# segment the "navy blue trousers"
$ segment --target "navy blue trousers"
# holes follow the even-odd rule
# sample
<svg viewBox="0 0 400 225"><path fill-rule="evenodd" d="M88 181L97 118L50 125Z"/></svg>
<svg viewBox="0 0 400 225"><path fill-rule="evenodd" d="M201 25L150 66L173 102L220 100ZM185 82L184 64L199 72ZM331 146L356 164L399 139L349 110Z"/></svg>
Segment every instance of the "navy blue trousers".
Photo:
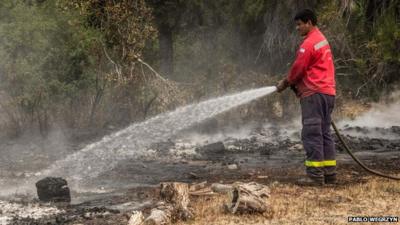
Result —
<svg viewBox="0 0 400 225"><path fill-rule="evenodd" d="M310 96L302 98L300 100L302 115L302 131L301 135L304 148L306 152L306 159L305 163L307 175L314 178L335 177L336 175L336 162L335 145L331 135L331 114L333 110L335 101L335 96L317 93Z"/></svg>

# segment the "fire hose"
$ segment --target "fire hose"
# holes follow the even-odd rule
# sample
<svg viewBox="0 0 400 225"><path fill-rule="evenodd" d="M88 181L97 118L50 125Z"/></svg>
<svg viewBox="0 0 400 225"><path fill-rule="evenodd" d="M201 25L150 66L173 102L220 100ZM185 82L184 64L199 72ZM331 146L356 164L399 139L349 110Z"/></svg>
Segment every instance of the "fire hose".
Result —
<svg viewBox="0 0 400 225"><path fill-rule="evenodd" d="M336 124L332 121L331 124L340 142L343 146L343 147L346 151L356 163L366 171L372 174L377 176L395 180L400 180L400 177L393 176L386 174L384 174L378 171L371 169L368 167L355 156L350 148L344 140L337 127L336 128ZM295 94L297 94L297 90L295 86L291 85L289 86Z"/></svg>
<svg viewBox="0 0 400 225"><path fill-rule="evenodd" d="M400 180L400 177L393 176L381 173L381 172L374 170L369 168L363 163L354 155L352 151L344 140L337 127L336 126L336 125L332 120L331 124L340 142L343 146L346 151L357 164L365 170L370 173L374 175L390 179L396 180Z"/></svg>

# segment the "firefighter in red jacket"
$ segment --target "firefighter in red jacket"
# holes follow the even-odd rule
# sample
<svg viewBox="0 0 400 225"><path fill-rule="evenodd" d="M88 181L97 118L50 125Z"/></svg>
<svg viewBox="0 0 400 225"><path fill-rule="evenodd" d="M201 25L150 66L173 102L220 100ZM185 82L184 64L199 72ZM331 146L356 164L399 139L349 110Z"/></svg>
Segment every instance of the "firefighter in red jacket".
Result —
<svg viewBox="0 0 400 225"><path fill-rule="evenodd" d="M277 85L278 92L281 92L290 86L296 93L300 100L302 115L302 129L301 136L306 155L305 163L307 176L297 182L301 184L320 185L336 182L336 170L335 147L330 131L331 116L334 106L336 90L335 87L335 73L332 53L328 41L316 25L317 19L313 11L306 9L297 13L294 19L296 23L296 28L299 33L304 39L297 52L296 58L286 78L280 81Z"/></svg>

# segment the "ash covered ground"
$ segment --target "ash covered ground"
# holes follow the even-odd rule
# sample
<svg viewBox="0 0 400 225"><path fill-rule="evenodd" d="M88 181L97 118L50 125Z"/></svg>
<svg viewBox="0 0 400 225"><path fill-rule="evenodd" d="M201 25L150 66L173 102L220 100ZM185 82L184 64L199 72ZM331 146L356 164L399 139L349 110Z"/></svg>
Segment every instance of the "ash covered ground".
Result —
<svg viewBox="0 0 400 225"><path fill-rule="evenodd" d="M300 126L267 125L259 128L249 128L224 133L202 134L185 132L172 139L149 146L145 154L134 160L121 161L116 168L90 181L90 186L78 190L71 188L73 201L71 205L44 204L37 201L34 189L34 180L35 172L47 166L60 155L50 154L42 148L55 148L65 155L78 150L84 143L69 145L47 142L42 144L9 142L2 144L1 172L0 177L3 186L0 204L0 224L126 224L132 210L148 210L156 199L157 185L164 181L179 181L191 183L197 183L205 181L209 183L217 182L228 183L236 181L254 181L267 184L272 182L293 183L303 172L304 152L300 140ZM400 173L400 126L374 127L361 127L342 124L341 131L357 156L372 168L388 173ZM362 181L366 173L359 168L337 142L340 186ZM31 180L31 187L27 193L20 192L13 182ZM16 153L16 149L21 149L19 145L30 146L23 151Z"/></svg>

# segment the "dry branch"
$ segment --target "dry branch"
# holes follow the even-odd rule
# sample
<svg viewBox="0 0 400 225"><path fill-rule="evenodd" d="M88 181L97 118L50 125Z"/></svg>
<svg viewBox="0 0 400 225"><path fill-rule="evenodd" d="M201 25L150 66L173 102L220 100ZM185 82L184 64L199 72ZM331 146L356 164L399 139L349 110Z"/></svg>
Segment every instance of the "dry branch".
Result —
<svg viewBox="0 0 400 225"><path fill-rule="evenodd" d="M233 185L229 185L223 184L215 183L211 185L212 192L213 191L217 193L228 193L232 191L233 191L234 188Z"/></svg>
<svg viewBox="0 0 400 225"><path fill-rule="evenodd" d="M168 80L160 75L160 74L147 63L142 60L143 59L137 58L137 61L144 65L154 73L154 75L169 85Z"/></svg>
<svg viewBox="0 0 400 225"><path fill-rule="evenodd" d="M134 211L128 222L128 225L141 225L144 219L143 213L139 211Z"/></svg>
<svg viewBox="0 0 400 225"><path fill-rule="evenodd" d="M238 183L234 184L233 190L229 194L230 198L230 202L226 206L226 210L232 213L263 213L269 210L269 205L267 200L270 196L270 191L268 187L264 185L253 182L249 183Z"/></svg>
<svg viewBox="0 0 400 225"><path fill-rule="evenodd" d="M173 215L172 215L174 210L172 205L163 202L159 202L156 207L152 209L150 215L144 220L143 225L162 225L170 223L172 219Z"/></svg>

